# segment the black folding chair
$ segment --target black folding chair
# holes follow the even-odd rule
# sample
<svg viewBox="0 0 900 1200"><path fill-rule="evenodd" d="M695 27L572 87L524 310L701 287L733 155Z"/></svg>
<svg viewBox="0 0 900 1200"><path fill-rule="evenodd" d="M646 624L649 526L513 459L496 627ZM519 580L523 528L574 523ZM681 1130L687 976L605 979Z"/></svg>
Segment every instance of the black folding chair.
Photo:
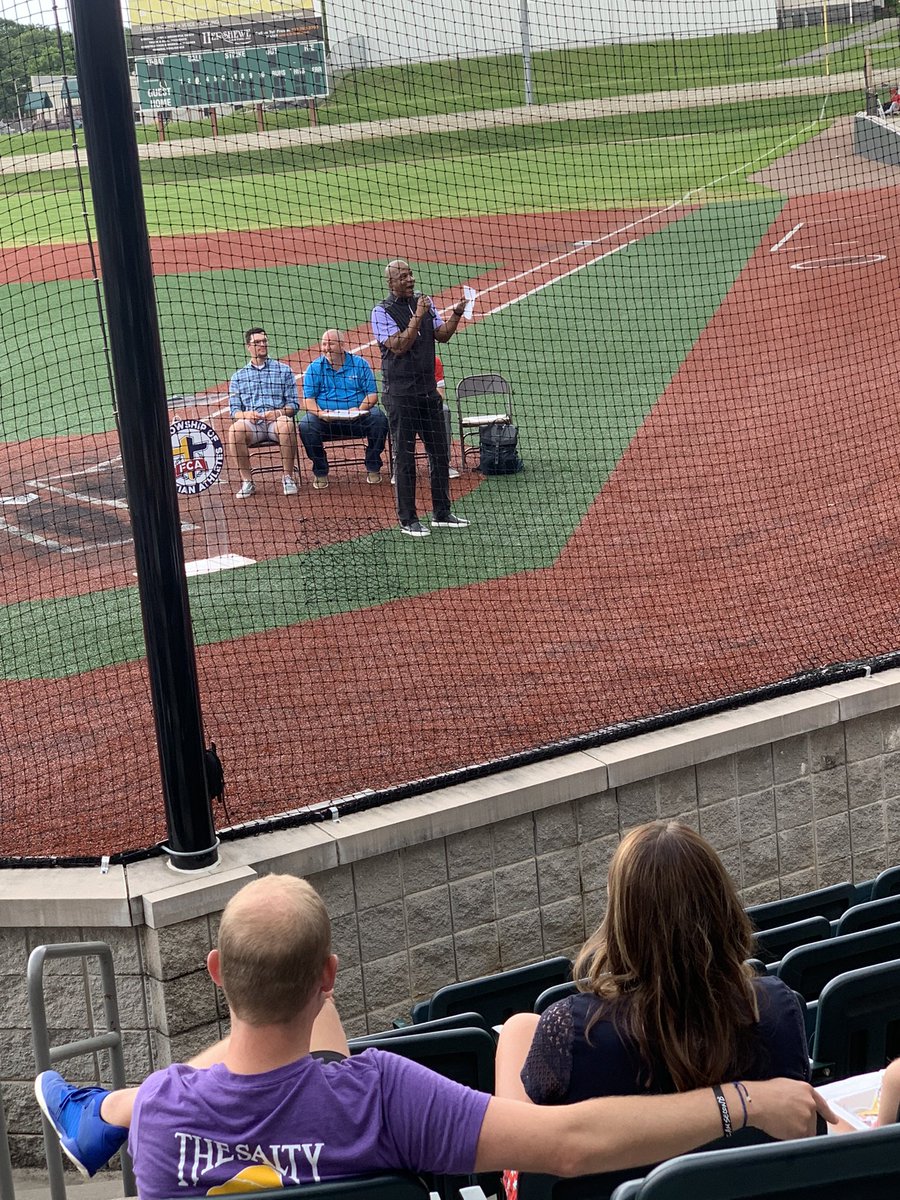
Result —
<svg viewBox="0 0 900 1200"><path fill-rule="evenodd" d="M478 447L481 429L488 424L511 424L513 419L512 408L512 388L504 376L496 373L485 373L465 377L457 384L456 397L462 468L467 469L469 458L478 457ZM478 399L481 403L481 411L477 413L463 412L463 400Z"/></svg>
<svg viewBox="0 0 900 1200"><path fill-rule="evenodd" d="M900 894L900 865L882 871L876 878L872 886L870 900L876 900L891 896Z"/></svg>
<svg viewBox="0 0 900 1200"><path fill-rule="evenodd" d="M536 1014L540 1015L553 1004L560 1000L577 993L578 987L576 981L568 981L546 989L535 1000L532 1011Z"/></svg>

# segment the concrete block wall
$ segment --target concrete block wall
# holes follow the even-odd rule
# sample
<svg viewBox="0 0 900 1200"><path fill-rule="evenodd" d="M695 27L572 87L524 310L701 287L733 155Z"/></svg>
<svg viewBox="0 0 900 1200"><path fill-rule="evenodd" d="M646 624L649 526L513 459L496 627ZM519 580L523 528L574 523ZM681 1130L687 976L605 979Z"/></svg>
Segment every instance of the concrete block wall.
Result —
<svg viewBox="0 0 900 1200"><path fill-rule="evenodd" d="M562 953L573 955L605 911L607 865L624 831L654 817L676 817L695 826L715 845L749 905L847 879L861 882L900 860L900 670L761 704L491 777L329 823L225 844L218 868L192 879L173 875L159 859L109 871L25 871L0 873L0 1078L16 1163L26 1165L42 1162L38 1117L31 1095L32 1063L24 968L31 948L43 942L103 939L113 947L129 1081L138 1082L148 1070L190 1056L227 1032L227 1012L204 968L225 902L246 882L267 871L287 871L308 877L327 901L341 963L336 996L350 1036L384 1028L441 985ZM102 1018L95 962L55 964L47 973L46 990L54 1041L86 1035ZM74 1078L94 1079L95 1063L81 1059L66 1069Z"/></svg>

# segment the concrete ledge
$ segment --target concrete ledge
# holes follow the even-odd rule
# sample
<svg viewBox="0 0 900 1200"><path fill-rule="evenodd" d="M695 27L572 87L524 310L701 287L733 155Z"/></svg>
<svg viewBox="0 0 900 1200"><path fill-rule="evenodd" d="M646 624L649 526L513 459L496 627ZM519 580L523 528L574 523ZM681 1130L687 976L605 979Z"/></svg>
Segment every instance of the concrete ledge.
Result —
<svg viewBox="0 0 900 1200"><path fill-rule="evenodd" d="M0 871L0 928L105 926L127 927L133 924L127 893L125 867L113 866L104 875L99 868L44 868Z"/></svg>
<svg viewBox="0 0 900 1200"><path fill-rule="evenodd" d="M110 869L60 869L10 870L0 873L0 928L58 928L148 926L157 929L220 911L230 896L256 875L276 871L309 875L557 806L636 782L900 706L900 669L766 701L610 744L510 770L330 822L247 837L221 846L221 861L213 871L195 877L177 876L161 858Z"/></svg>
<svg viewBox="0 0 900 1200"><path fill-rule="evenodd" d="M821 688L812 691L761 702L744 708L714 715L605 746L586 752L606 765L610 787L615 787L717 758L838 723L840 709L838 700Z"/></svg>
<svg viewBox="0 0 900 1200"><path fill-rule="evenodd" d="M841 721L851 720L861 716L869 715L900 705L900 670L895 669L872 676L841 682L819 690L829 694L838 700Z"/></svg>
<svg viewBox="0 0 900 1200"><path fill-rule="evenodd" d="M212 873L180 882L160 891L147 893L143 897L143 924L156 929L222 910L230 898L246 884L257 877L257 872L246 866L228 869L226 862L221 862L219 867Z"/></svg>
<svg viewBox="0 0 900 1200"><path fill-rule="evenodd" d="M343 864L480 827L607 790L606 768L585 752L576 753L436 791L347 817L322 827L336 842L339 863Z"/></svg>

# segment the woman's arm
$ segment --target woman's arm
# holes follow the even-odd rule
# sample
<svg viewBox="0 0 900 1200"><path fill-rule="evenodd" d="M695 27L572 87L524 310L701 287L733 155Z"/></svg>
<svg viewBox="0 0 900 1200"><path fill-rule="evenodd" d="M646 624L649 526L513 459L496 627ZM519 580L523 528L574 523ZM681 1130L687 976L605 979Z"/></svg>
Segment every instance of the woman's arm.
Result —
<svg viewBox="0 0 900 1200"><path fill-rule="evenodd" d="M882 1080L877 1125L882 1126L897 1123L900 1106L900 1059L896 1059L886 1068Z"/></svg>
<svg viewBox="0 0 900 1200"><path fill-rule="evenodd" d="M520 1013L511 1017L503 1024L497 1045L495 1069L495 1096L531 1103L521 1080L521 1071L530 1049L539 1018L536 1014Z"/></svg>

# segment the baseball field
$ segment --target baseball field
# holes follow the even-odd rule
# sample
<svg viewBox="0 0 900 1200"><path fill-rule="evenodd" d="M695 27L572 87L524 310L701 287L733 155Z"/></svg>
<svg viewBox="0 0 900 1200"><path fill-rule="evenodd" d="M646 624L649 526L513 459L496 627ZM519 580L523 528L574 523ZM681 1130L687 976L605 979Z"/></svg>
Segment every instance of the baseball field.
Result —
<svg viewBox="0 0 900 1200"><path fill-rule="evenodd" d="M233 467L212 489L180 503L206 733L226 763L228 824L257 821L318 802L399 786L771 684L807 670L887 652L898 646L894 449L900 430L892 389L900 358L889 326L897 225L887 218L900 171L854 157L848 116L857 98L827 94L764 96L749 102L534 123L235 148L144 163L146 203L171 416L199 417L225 433L228 377L243 360L243 329L264 325L272 353L301 373L328 326L346 330L349 348L380 364L368 322L389 258L404 256L440 309L452 304L466 284L478 293L473 315L442 353L450 395L467 374L498 371L509 379L525 471L501 478L465 470L453 484L454 508L472 524L418 541L399 536L388 474L376 488L335 449L328 491L315 491L304 459L298 496L284 497L278 473L259 472L256 496L238 501ZM0 430L0 695L3 713L1 856L98 856L150 847L165 836L125 487L119 456L97 261L75 167L5 174L0 199L0 307L8 342ZM427 512L429 474L422 458L417 489Z"/></svg>

